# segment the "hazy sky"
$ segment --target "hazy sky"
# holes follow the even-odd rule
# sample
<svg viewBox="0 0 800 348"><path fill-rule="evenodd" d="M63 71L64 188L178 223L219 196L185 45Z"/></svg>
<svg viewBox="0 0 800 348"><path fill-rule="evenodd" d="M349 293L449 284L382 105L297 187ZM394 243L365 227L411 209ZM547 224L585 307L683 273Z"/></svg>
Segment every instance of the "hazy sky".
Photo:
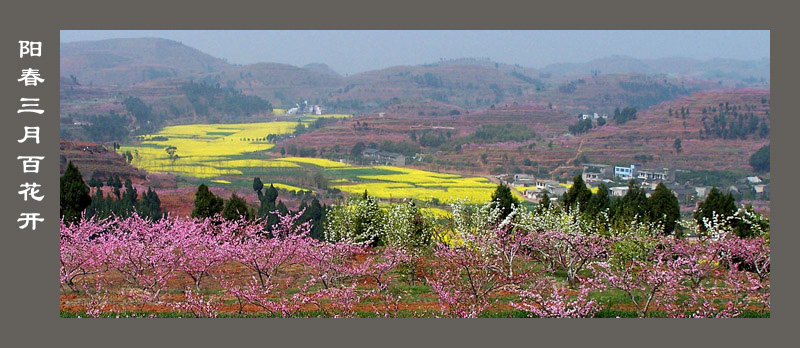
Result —
<svg viewBox="0 0 800 348"><path fill-rule="evenodd" d="M61 31L62 42L123 38L156 37L175 40L216 57L225 58L231 63L246 64L261 62L277 62L299 66L316 62L325 63L341 74L351 74L398 65L415 65L434 62L442 58L487 57L494 61L537 68L554 63L580 63L613 55L622 55L640 58L687 57L700 59L725 58L752 60L770 57L770 31L765 31Z"/></svg>

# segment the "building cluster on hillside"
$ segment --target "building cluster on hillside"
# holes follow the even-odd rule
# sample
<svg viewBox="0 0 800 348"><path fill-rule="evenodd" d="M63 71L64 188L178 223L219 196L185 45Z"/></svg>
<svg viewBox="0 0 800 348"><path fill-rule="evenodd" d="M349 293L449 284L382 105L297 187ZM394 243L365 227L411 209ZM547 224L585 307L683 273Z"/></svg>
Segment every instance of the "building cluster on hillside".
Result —
<svg viewBox="0 0 800 348"><path fill-rule="evenodd" d="M294 107L286 111L286 115L305 114L321 115L322 113L321 109L319 105L310 105L305 100L303 108L298 104Z"/></svg>
<svg viewBox="0 0 800 348"><path fill-rule="evenodd" d="M584 120L588 119L592 119L596 120L601 118L605 119L609 118L607 114L602 114L594 113L592 114L581 114L581 119Z"/></svg>
<svg viewBox="0 0 800 348"><path fill-rule="evenodd" d="M583 168L582 177L588 188L593 189L604 183L608 189L608 195L616 197L624 196L629 191L628 181L633 180L643 189L648 197L655 191L658 183L662 183L674 193L681 204L689 205L706 198L712 187L708 186L697 186L686 183L682 184L676 182L675 170L668 168L645 168L639 165L617 166L602 164L585 164ZM545 191L551 197L559 197L565 193L571 183L561 183L555 180L539 178L526 174L505 174L495 176L503 183L516 188L528 199L539 200ZM724 193L731 193L737 198L749 193L755 199L768 198L770 193L769 184L765 184L758 176L744 178L737 184L717 188Z"/></svg>
<svg viewBox="0 0 800 348"><path fill-rule="evenodd" d="M389 152L381 151L377 149L371 148L366 148L362 153L362 157L370 162L372 164L377 165L406 166L406 156L398 153Z"/></svg>

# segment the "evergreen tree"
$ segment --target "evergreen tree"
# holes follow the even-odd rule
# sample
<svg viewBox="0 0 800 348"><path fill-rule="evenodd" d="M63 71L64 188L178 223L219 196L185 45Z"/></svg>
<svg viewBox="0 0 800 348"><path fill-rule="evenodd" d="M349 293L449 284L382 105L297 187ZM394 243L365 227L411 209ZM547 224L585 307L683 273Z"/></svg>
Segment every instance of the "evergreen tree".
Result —
<svg viewBox="0 0 800 348"><path fill-rule="evenodd" d="M270 203L273 207L275 204L276 200L278 197L278 192L276 188L275 188L273 184L270 184L269 188L266 191L264 195L264 200L268 203Z"/></svg>
<svg viewBox="0 0 800 348"><path fill-rule="evenodd" d="M284 215L289 213L289 211L285 204L281 201L278 201L278 203L276 206L276 208L279 213L279 214Z"/></svg>
<svg viewBox="0 0 800 348"><path fill-rule="evenodd" d="M83 211L91 204L90 189L84 182L81 174L76 166L69 162L64 174L60 179L60 215L65 221L72 222L79 220Z"/></svg>
<svg viewBox="0 0 800 348"><path fill-rule="evenodd" d="M673 192L669 189L663 183L659 183L650 198L651 214L652 221L659 222L662 224L663 228L662 234L667 235L671 234L675 229L677 222L680 218L680 206L677 198Z"/></svg>
<svg viewBox="0 0 800 348"><path fill-rule="evenodd" d="M123 195L122 199L131 206L135 206L137 202L138 197L138 193L136 189L132 187L132 182L130 179L126 179L125 184L125 192Z"/></svg>
<svg viewBox="0 0 800 348"><path fill-rule="evenodd" d="M244 217L246 220L250 220L253 218L252 213L247 205L246 201L242 198L236 195L236 193L232 193L230 198L224 205L222 213L222 217L228 220L238 220Z"/></svg>
<svg viewBox="0 0 800 348"><path fill-rule="evenodd" d="M118 200L119 199L121 198L121 193L120 189L122 185L121 181L118 175L115 175L110 186L111 186L115 189L113 191Z"/></svg>
<svg viewBox="0 0 800 348"><path fill-rule="evenodd" d="M138 206L137 210L140 216L150 218L154 220L158 220L162 218L164 214L161 208L161 204L160 199L155 191L149 188L144 194L143 194Z"/></svg>
<svg viewBox="0 0 800 348"><path fill-rule="evenodd" d="M592 195L591 191L587 187L581 175L576 175L573 180L573 183L569 190L563 195L564 210L569 211L578 206L580 212L586 211Z"/></svg>
<svg viewBox="0 0 800 348"><path fill-rule="evenodd" d="M637 219L640 221L645 220L649 220L650 212L649 201L644 190L636 185L636 181L630 179L627 193L622 197L613 201L611 210L612 214L612 219L618 222L626 223Z"/></svg>
<svg viewBox="0 0 800 348"><path fill-rule="evenodd" d="M549 209L551 204L550 199L546 191L545 191L539 201L539 206L541 210L545 210Z"/></svg>
<svg viewBox="0 0 800 348"><path fill-rule="evenodd" d="M264 185L260 179L259 177L255 177L253 183L253 187L254 191L256 191L258 196L261 197L262 195L262 190L264 186Z"/></svg>
<svg viewBox="0 0 800 348"><path fill-rule="evenodd" d="M598 192L591 196L586 212L593 217L610 208L611 202L609 195L607 186L602 182L598 187Z"/></svg>
<svg viewBox="0 0 800 348"><path fill-rule="evenodd" d="M311 222L311 228L310 237L319 240L324 240L324 221L326 210L326 208L321 205L318 199L314 197L309 205L304 200L301 204L298 211L304 211L298 223L303 223L309 221Z"/></svg>
<svg viewBox="0 0 800 348"><path fill-rule="evenodd" d="M697 209L694 213L693 216L698 224L701 231L705 232L706 228L703 222L704 219L712 220L715 213L719 219L723 219L733 215L737 209L735 204L735 200L731 193L723 195L716 187L713 187L704 201L699 204Z"/></svg>
<svg viewBox="0 0 800 348"><path fill-rule="evenodd" d="M762 147L758 150L750 157L749 162L752 168L756 171L762 173L770 171L770 144Z"/></svg>
<svg viewBox="0 0 800 348"><path fill-rule="evenodd" d="M498 218L501 220L506 218L510 214L512 210L512 206L519 206L519 200L512 193L510 188L504 184L500 184L491 196L493 204L493 207L500 207L501 211L501 216Z"/></svg>
<svg viewBox="0 0 800 348"><path fill-rule="evenodd" d="M278 197L278 192L274 185L270 183L270 186L266 189L264 194L259 196L260 204L257 214L260 217L267 217L267 226L271 226L278 222L277 215L273 216L272 212L276 210L276 201Z"/></svg>
<svg viewBox="0 0 800 348"><path fill-rule="evenodd" d="M191 215L194 218L202 218L211 217L222 212L224 207L224 203L222 198L215 195L211 192L205 184L200 184L195 196L194 208Z"/></svg>

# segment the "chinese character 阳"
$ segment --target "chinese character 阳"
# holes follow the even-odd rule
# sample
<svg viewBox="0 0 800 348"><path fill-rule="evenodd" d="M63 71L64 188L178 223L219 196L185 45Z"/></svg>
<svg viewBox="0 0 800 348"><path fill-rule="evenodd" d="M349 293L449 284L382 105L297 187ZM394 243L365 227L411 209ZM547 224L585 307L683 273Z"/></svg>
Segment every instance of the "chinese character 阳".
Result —
<svg viewBox="0 0 800 348"><path fill-rule="evenodd" d="M36 56L37 57L41 57L41 52L42 42L24 41L19 41L20 47L20 58L23 58L26 54L32 57Z"/></svg>

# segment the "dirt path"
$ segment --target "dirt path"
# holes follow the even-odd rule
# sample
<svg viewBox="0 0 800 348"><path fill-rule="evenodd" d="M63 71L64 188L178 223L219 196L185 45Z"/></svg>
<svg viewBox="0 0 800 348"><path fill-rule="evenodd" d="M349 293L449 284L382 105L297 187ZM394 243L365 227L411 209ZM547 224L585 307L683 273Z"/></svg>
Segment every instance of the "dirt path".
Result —
<svg viewBox="0 0 800 348"><path fill-rule="evenodd" d="M569 159L563 164L557 167L551 171L550 172L551 175L557 172L558 170L570 167L569 164L574 162L574 161L578 159L582 152L582 148L587 139L593 138L598 135L594 134L590 134L592 135L587 135L581 138L581 140L578 147L575 155L573 158Z"/></svg>

